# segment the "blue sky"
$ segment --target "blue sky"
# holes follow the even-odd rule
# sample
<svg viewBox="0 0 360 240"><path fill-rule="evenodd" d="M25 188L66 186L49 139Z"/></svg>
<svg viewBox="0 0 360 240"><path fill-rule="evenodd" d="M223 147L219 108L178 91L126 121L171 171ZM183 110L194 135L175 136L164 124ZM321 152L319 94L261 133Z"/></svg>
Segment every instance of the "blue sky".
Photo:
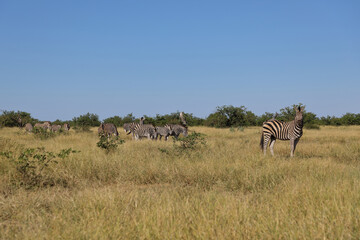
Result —
<svg viewBox="0 0 360 240"><path fill-rule="evenodd" d="M245 106L256 114L279 111L280 108L301 102L306 105L307 110L315 113L319 116L330 115L340 116L348 112L360 113L360 1L173 1L10 1L1 0L0 8L0 109L25 111L42 120L69 119L88 112L98 114L101 118L132 113L136 116L162 114L180 111L188 112L200 117L205 117L221 105Z"/></svg>

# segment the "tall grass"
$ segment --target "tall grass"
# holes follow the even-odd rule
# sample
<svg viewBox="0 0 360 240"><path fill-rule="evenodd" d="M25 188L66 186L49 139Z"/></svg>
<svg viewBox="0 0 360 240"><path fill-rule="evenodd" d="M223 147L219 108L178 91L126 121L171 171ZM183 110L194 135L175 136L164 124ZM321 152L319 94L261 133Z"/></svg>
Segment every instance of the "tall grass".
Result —
<svg viewBox="0 0 360 240"><path fill-rule="evenodd" d="M71 148L80 151L60 161L52 167L53 178L67 180L50 187L42 187L28 190L11 184L9 173L15 167L4 158L0 159L0 238L7 239L206 239L360 239L360 127L323 127L319 130L306 129L298 145L294 158L290 158L290 143L277 141L275 145L275 157L263 156L259 148L260 128L247 128L242 131L196 127L189 130L205 134L206 145L189 151L185 154L169 154L158 149L174 149L172 141L133 141L122 132L119 136L127 141L109 154L96 146L98 139L95 128L90 132L71 132L67 135L60 135L46 140L42 140L13 128L0 129L0 150L17 152L24 148L44 147L47 151L58 152L62 149Z"/></svg>

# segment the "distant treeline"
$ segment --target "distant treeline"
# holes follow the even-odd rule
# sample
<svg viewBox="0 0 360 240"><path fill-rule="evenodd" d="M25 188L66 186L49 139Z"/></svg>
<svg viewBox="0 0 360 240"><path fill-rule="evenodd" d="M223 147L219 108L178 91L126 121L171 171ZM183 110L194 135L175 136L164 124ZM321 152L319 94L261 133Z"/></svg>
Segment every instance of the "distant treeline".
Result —
<svg viewBox="0 0 360 240"><path fill-rule="evenodd" d="M279 113L272 113L266 112L259 116L256 115L243 106L237 107L229 105L230 106L221 106L217 107L215 112L210 114L207 118L199 118L190 113L185 113L185 116L188 126L207 126L220 128L235 127L257 126L261 126L263 122L273 118L282 121L290 121L294 119L295 114L294 105L280 109ZM304 118L304 125L308 128L316 128L320 125L330 125L334 126L351 125L360 125L360 114L351 113L347 113L340 117L331 116L323 117L317 117L313 112L307 112L305 107ZM41 122L40 120L32 118L30 113L19 111L2 111L0 118L0 127L14 127L19 126L19 116L21 119L21 124L32 123L33 125L37 122ZM73 127L88 127L99 126L101 122L97 114L88 113L79 116L67 121L57 120L52 122L52 124L62 124L66 122L69 123ZM162 115L158 114L152 117L145 115L145 123L160 126L167 124L179 124L179 112L174 113ZM113 123L120 128L124 123L140 121L132 113L125 116L114 116L103 120L104 123Z"/></svg>

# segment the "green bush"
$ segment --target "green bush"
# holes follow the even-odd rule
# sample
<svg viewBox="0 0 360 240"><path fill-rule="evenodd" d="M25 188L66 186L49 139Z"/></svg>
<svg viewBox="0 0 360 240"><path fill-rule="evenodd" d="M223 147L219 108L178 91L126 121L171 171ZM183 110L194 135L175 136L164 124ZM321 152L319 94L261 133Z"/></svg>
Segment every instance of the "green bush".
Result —
<svg viewBox="0 0 360 240"><path fill-rule="evenodd" d="M206 126L222 128L230 127L249 126L256 125L256 120L257 118L255 114L250 111L247 111L245 107L244 106L236 107L229 105L231 106L227 106L217 107L217 108L216 112L209 115L205 122L204 122Z"/></svg>
<svg viewBox="0 0 360 240"><path fill-rule="evenodd" d="M176 151L181 152L187 151L189 150L193 150L197 148L202 145L202 146L206 145L205 135L200 133L194 132L192 132L192 133L185 137L179 137L178 139L174 138L173 139L174 143L174 147Z"/></svg>
<svg viewBox="0 0 360 240"><path fill-rule="evenodd" d="M47 151L43 148L25 148L27 149L21 150L19 154L9 151L1 152L0 156L2 156L13 164L15 168L15 172L10 173L11 179L11 183L14 185L24 187L28 189L36 187L52 186L56 184L57 180L53 176L54 171L53 166L57 164L57 158L64 159L72 153L78 152L70 148L61 150L58 154ZM67 185L64 181L62 185Z"/></svg>
<svg viewBox="0 0 360 240"><path fill-rule="evenodd" d="M38 121L36 119L32 118L30 113L20 111L14 112L16 111L8 111L4 110L0 116L0 126L3 127L22 127L27 123L36 124L34 123ZM18 121L19 117L20 117L22 121L21 126Z"/></svg>
<svg viewBox="0 0 360 240"><path fill-rule="evenodd" d="M80 115L79 117L74 117L72 121L73 128L77 131L90 131L90 127L100 126L100 123L98 115L89 113L88 113L84 115Z"/></svg>
<svg viewBox="0 0 360 240"><path fill-rule="evenodd" d="M45 140L51 138L55 136L55 133L54 133L49 130L44 129L41 127L34 127L32 133L33 131L34 136L37 138L42 139L40 140Z"/></svg>
<svg viewBox="0 0 360 240"><path fill-rule="evenodd" d="M106 134L102 133L100 133L99 136L99 141L97 142L97 146L100 148L105 150L107 154L108 153L113 152L116 148L117 150L118 145L125 143L125 140L119 138L118 136L114 137L107 137Z"/></svg>

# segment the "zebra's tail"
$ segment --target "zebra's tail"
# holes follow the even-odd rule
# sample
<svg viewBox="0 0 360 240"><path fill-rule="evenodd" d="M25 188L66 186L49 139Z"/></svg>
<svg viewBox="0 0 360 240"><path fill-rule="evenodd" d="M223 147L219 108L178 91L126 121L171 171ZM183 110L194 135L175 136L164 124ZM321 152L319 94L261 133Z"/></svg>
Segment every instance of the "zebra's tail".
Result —
<svg viewBox="0 0 360 240"><path fill-rule="evenodd" d="M262 130L262 132L260 143L260 147L262 151L263 149L264 145L263 147L264 143L264 132Z"/></svg>

